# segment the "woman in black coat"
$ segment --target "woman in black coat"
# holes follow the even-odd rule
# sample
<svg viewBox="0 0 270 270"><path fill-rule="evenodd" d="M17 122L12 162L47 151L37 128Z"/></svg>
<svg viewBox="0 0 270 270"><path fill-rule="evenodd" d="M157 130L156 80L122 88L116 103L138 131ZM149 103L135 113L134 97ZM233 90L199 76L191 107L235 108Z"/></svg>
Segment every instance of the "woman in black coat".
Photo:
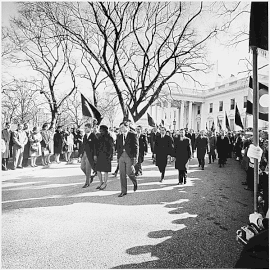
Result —
<svg viewBox="0 0 270 270"><path fill-rule="evenodd" d="M106 189L108 177L108 172L111 172L111 162L113 158L113 150L114 144L112 136L110 135L108 131L108 127L104 125L100 125L100 135L97 139L97 152L96 150L97 155L95 159L96 159L96 166L95 168L100 181L100 185L96 188L102 190ZM102 172L104 172L104 182L102 179Z"/></svg>
<svg viewBox="0 0 270 270"><path fill-rule="evenodd" d="M174 141L174 157L176 158L175 163L175 169L178 169L179 175L179 183L177 184L182 184L182 183L186 184L188 162L192 155L191 141L189 138L185 137L185 132L182 128L179 135Z"/></svg>
<svg viewBox="0 0 270 270"><path fill-rule="evenodd" d="M54 140L54 147L55 161L58 163L60 163L60 154L62 153L63 143L64 141L62 133L62 127L60 126L58 126L56 132L55 132L53 140Z"/></svg>

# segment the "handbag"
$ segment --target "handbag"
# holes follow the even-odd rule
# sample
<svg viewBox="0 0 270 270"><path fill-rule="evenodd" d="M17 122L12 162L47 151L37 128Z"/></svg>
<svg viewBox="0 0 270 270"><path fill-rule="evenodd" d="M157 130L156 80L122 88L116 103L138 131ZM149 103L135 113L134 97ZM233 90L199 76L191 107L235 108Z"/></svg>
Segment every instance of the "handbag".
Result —
<svg viewBox="0 0 270 270"><path fill-rule="evenodd" d="M30 146L32 147L29 149L33 152L37 152L38 150L38 145L34 144Z"/></svg>

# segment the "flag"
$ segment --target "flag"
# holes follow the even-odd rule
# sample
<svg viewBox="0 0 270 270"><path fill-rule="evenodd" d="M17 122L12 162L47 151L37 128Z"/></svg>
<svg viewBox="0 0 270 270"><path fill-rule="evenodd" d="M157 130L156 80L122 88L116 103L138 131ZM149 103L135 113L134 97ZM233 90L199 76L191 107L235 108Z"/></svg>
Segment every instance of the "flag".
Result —
<svg viewBox="0 0 270 270"><path fill-rule="evenodd" d="M268 2L251 2L250 26L249 35L249 46L250 48L254 46L263 50L268 50Z"/></svg>
<svg viewBox="0 0 270 270"><path fill-rule="evenodd" d="M236 103L235 116L235 124L239 126L243 129L244 129L244 127L242 123L240 114Z"/></svg>
<svg viewBox="0 0 270 270"><path fill-rule="evenodd" d="M206 124L206 129L208 132L207 122Z"/></svg>
<svg viewBox="0 0 270 270"><path fill-rule="evenodd" d="M95 106L90 103L84 96L85 95L81 94L82 110L82 112L83 116L92 117L90 118L95 119L97 120L97 124L99 125L103 118L100 113Z"/></svg>
<svg viewBox="0 0 270 270"><path fill-rule="evenodd" d="M214 132L215 130L214 120L212 123L211 131Z"/></svg>
<svg viewBox="0 0 270 270"><path fill-rule="evenodd" d="M222 127L218 117L217 118L217 124L220 130L222 130Z"/></svg>
<svg viewBox="0 0 270 270"><path fill-rule="evenodd" d="M225 113L226 127L228 130L229 131L231 131L228 118L226 112Z"/></svg>
<svg viewBox="0 0 270 270"><path fill-rule="evenodd" d="M148 123L149 126L153 127L157 126L156 125L153 119L149 114L150 113L147 113Z"/></svg>
<svg viewBox="0 0 270 270"><path fill-rule="evenodd" d="M261 83L259 83L259 119L266 121L268 121L268 94L269 94L267 86ZM253 81L251 77L249 79L249 89L248 93L247 104L246 113L249 114L253 114Z"/></svg>
<svg viewBox="0 0 270 270"><path fill-rule="evenodd" d="M161 124L164 128L164 120L161 120Z"/></svg>

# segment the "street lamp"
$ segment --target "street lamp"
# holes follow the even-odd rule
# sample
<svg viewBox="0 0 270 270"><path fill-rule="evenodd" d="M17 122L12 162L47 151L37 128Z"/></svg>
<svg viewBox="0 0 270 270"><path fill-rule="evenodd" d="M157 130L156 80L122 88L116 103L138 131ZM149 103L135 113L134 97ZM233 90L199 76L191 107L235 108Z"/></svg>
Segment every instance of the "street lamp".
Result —
<svg viewBox="0 0 270 270"><path fill-rule="evenodd" d="M173 121L174 131L175 131L176 122L175 118Z"/></svg>

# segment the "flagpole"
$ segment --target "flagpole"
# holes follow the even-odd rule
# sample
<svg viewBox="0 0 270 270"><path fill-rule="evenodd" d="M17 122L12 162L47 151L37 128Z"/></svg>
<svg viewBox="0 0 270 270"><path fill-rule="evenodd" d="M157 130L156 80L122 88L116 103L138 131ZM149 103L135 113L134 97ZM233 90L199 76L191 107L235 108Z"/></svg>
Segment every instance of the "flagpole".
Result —
<svg viewBox="0 0 270 270"><path fill-rule="evenodd" d="M259 146L259 142L258 123L259 115L258 104L259 100L258 85L258 54L257 47L252 45L251 50L252 48L253 58L253 143L256 147ZM254 159L254 212L258 211L257 191L258 187L257 188L259 177L259 166L258 159Z"/></svg>

